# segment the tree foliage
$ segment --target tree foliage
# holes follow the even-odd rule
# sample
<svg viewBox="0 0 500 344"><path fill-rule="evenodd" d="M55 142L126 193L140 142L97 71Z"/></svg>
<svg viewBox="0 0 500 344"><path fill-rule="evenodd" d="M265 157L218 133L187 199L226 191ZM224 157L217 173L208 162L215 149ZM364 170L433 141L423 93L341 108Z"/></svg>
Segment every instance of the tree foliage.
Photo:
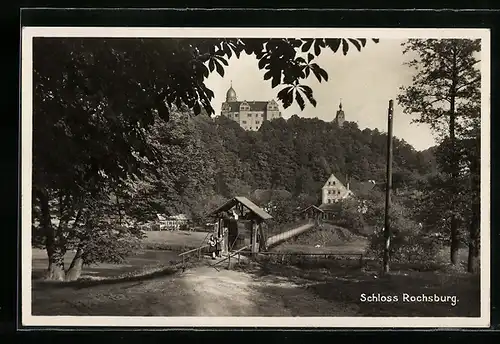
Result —
<svg viewBox="0 0 500 344"><path fill-rule="evenodd" d="M473 237L470 241L470 252L477 252L478 213L474 204L478 203L479 183L471 182L479 178L478 169L473 168L480 165L478 151L480 119L480 89L481 75L478 67L480 47L480 40L458 39L412 39L404 44L404 53L413 53L416 57L407 64L416 70L411 85L402 87L398 100L406 113L419 115L415 122L428 123L440 139L439 147L436 153L436 161L440 172L431 183L435 187L428 189L427 208L422 211L427 214L426 222L433 221L432 227L441 230L446 228L451 240L451 249L450 256L452 264L457 264L461 233L464 227L475 228Z"/></svg>
<svg viewBox="0 0 500 344"><path fill-rule="evenodd" d="M404 53L417 55L406 64L415 71L411 85L402 87L398 100L404 108L404 112L413 115L419 115L413 122L429 124L441 137L450 136L449 126L451 117L456 118L456 129L458 133L471 125L469 116L477 116L480 105L480 92L481 74L477 67L479 62L478 54L480 50L480 40L454 39L412 39L404 43Z"/></svg>
<svg viewBox="0 0 500 344"><path fill-rule="evenodd" d="M197 180L202 180L197 173L204 170L205 166L196 166L197 161L215 164L210 156L207 160L195 156L195 151L183 151L193 155L192 165L185 165L183 174L172 176L171 164L179 164L180 148L175 140L184 140L185 133L175 132L154 138L173 141L159 146L150 141L157 133L149 134L149 129L161 124L158 120L168 121L173 112L184 107L190 109L182 114L214 114L211 104L214 94L204 83L208 75L214 71L223 76L229 58L245 53L255 57L259 68L266 71L264 78L275 88L281 85L286 91L278 91L278 98L286 108L296 101L302 109L306 97L312 105L316 104L312 90L300 82L312 74L320 81L329 79L327 74L313 59L326 49L336 52L341 48L345 55L351 45L359 50L366 45L366 39L161 39L90 38L36 38L33 42L34 127L33 138L33 163L34 235L47 249L49 260L49 278L64 278L63 255L75 245L84 253L77 257L91 261L107 259L109 253L90 257L92 242L122 243L115 236L109 236L111 230L97 221L90 210L99 204L106 210L108 202L132 202L134 195L133 183L143 183L145 190L161 190L163 196L180 197L181 204L190 199L182 193L195 193ZM236 184L224 176L229 172L221 168L215 179L227 195ZM180 200L179 199L156 199L156 208L164 209ZM159 174L169 178L160 181L153 178L152 167L160 167ZM123 208L123 203L107 211L112 213ZM189 142L186 147L197 147L195 142ZM227 165L236 158L227 156ZM166 125L162 130L172 130Z"/></svg>

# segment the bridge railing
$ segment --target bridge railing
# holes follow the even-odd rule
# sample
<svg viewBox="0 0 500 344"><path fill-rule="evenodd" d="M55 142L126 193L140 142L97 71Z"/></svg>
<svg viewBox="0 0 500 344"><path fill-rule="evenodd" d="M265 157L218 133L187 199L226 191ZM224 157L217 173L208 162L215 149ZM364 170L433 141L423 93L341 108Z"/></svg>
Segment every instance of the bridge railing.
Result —
<svg viewBox="0 0 500 344"><path fill-rule="evenodd" d="M312 219L301 219L295 221L280 225L278 225L274 227L269 229L268 237L271 237L282 233L298 227L308 223L314 222L314 220Z"/></svg>
<svg viewBox="0 0 500 344"><path fill-rule="evenodd" d="M231 258L233 257L237 257L237 264L240 264L241 256L244 251L248 251L251 246L252 245L247 245L235 251L232 251L228 253L227 257L211 265L213 267L217 269L216 266L223 262L227 260L228 264L228 269L230 269L231 265Z"/></svg>
<svg viewBox="0 0 500 344"><path fill-rule="evenodd" d="M314 225L314 220L306 219L307 220L298 221L288 225L280 232L273 235L268 236L266 243L266 247L270 248L278 243L282 242L296 236L301 234L306 231L312 226ZM308 229L302 227L309 225Z"/></svg>
<svg viewBox="0 0 500 344"><path fill-rule="evenodd" d="M182 265L184 266L186 261L190 258L194 256L195 257L199 260L201 259L203 252L203 250L208 249L209 247L208 243L207 245L203 245L197 248L186 251L179 254L179 258L180 256L182 259Z"/></svg>
<svg viewBox="0 0 500 344"><path fill-rule="evenodd" d="M346 261L358 261L360 269L364 266L365 257L364 253L355 252L351 253L337 253L331 252L317 253L295 252L260 252L259 256L269 260L273 259L277 263L283 263L287 262L292 263L296 263L300 261L318 261L322 259L330 261L341 260Z"/></svg>

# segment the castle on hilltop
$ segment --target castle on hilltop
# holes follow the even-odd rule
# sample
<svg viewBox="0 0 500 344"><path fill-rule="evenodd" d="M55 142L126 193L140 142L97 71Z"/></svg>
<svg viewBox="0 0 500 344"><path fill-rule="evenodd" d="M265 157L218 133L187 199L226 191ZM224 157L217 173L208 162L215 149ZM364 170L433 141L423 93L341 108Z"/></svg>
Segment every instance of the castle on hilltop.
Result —
<svg viewBox="0 0 500 344"><path fill-rule="evenodd" d="M277 103L273 100L267 101L238 101L236 93L231 84L231 86L226 94L226 101L222 103L221 115L236 121L244 130L258 130L265 120L270 120L282 117Z"/></svg>
<svg viewBox="0 0 500 344"><path fill-rule="evenodd" d="M221 111L221 115L237 122L243 129L257 131L265 120L271 120L283 117L275 100L265 101L245 101L247 100L238 101L236 93L232 86L232 81L231 85L226 94L226 101L222 103ZM340 101L339 109L336 113L334 121L339 127L342 127L345 121L345 115Z"/></svg>

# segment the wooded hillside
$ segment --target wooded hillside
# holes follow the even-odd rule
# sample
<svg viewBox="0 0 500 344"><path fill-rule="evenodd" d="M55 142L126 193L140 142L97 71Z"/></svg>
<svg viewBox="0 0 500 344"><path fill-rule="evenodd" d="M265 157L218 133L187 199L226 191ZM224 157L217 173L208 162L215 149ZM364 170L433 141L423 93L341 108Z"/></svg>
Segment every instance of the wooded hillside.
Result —
<svg viewBox="0 0 500 344"><path fill-rule="evenodd" d="M342 128L333 123L294 116L288 120L280 119L265 122L257 132L243 130L237 123L223 117L213 119L203 116L189 118L180 115L172 117L169 123L157 122L153 139L159 142L159 149L168 150L159 179L154 182L158 185L147 196L150 203L153 198L158 198L154 209L168 213L186 212L197 218L227 198L237 195L248 195L260 202L269 201L270 195L266 195L261 190L284 190L296 197L300 195L312 203L320 203L320 191L326 179L333 172L344 184L348 177L352 189L356 192L361 182L372 180L382 184L385 180L386 152L386 135L377 130L360 130L355 123L346 122ZM436 169L432 151L417 152L412 146L396 138L394 146L394 188L415 186L423 177ZM166 147L160 143L170 143Z"/></svg>

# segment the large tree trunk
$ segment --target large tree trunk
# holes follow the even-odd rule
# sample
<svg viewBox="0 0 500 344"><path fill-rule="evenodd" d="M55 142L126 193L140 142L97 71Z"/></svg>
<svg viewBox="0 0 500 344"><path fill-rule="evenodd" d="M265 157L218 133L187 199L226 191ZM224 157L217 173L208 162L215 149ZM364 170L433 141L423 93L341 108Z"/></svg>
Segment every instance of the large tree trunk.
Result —
<svg viewBox="0 0 500 344"><path fill-rule="evenodd" d="M66 274L66 281L74 281L79 279L81 275L83 263L83 260L82 255L83 251L80 249L78 249L74 257Z"/></svg>
<svg viewBox="0 0 500 344"><path fill-rule="evenodd" d="M122 213L121 211L118 193L116 193L116 200L117 210L119 218L119 225L122 225Z"/></svg>
<svg viewBox="0 0 500 344"><path fill-rule="evenodd" d="M46 277L46 279L54 281L65 281L64 260L64 253L57 249L50 252L47 249L49 260L49 265Z"/></svg>
<svg viewBox="0 0 500 344"><path fill-rule="evenodd" d="M453 72L452 85L450 91L450 101L449 124L450 150L451 158L451 182L452 190L451 188L452 203L451 201L452 212L457 211L457 203L456 201L459 172L459 163L457 154L455 126L456 122L455 103L458 73L456 71L457 67L456 62L456 53L454 50L453 55ZM458 257L460 241L459 236L459 222L455 214L452 214L450 221L450 237L451 241L450 250L450 259L452 265L458 265Z"/></svg>
<svg viewBox="0 0 500 344"><path fill-rule="evenodd" d="M49 198L46 190L37 190L37 197L40 201L41 217L41 224L45 237L45 244L49 263L46 276L46 279L58 281L62 281L65 279L64 264L64 256L65 252L57 247L54 227L52 226L50 213Z"/></svg>
<svg viewBox="0 0 500 344"><path fill-rule="evenodd" d="M456 265L458 264L458 257L460 244L459 233L459 223L455 215L452 215L451 222L451 235L450 256L451 264Z"/></svg>
<svg viewBox="0 0 500 344"><path fill-rule="evenodd" d="M469 241L468 264L468 272L473 273L477 273L479 270L479 262L480 264L479 258L480 248L479 250L480 242L480 238L479 231L480 233L479 220L479 213L478 209L473 209L472 217L469 229L470 233L469 234Z"/></svg>
<svg viewBox="0 0 500 344"><path fill-rule="evenodd" d="M476 273L479 271L480 263L479 254L480 256L480 147L479 136L476 139L476 149L472 157L470 166L471 184L471 192L473 196L471 210L471 218L469 226L469 242L468 265L468 272L472 273Z"/></svg>

